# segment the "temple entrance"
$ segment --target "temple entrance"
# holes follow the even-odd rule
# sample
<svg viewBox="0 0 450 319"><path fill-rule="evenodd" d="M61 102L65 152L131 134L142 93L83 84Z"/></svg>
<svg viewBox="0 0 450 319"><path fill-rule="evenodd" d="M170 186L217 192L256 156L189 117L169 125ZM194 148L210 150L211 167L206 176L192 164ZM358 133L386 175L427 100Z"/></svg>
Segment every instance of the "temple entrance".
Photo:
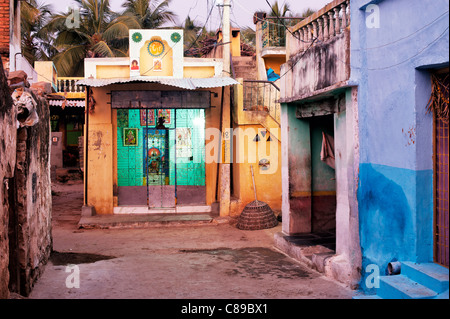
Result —
<svg viewBox="0 0 450 319"><path fill-rule="evenodd" d="M203 109L117 109L117 188L118 206L126 206L145 207L151 212L175 212L175 207L206 205L205 172L205 113ZM146 212L144 208L139 212Z"/></svg>

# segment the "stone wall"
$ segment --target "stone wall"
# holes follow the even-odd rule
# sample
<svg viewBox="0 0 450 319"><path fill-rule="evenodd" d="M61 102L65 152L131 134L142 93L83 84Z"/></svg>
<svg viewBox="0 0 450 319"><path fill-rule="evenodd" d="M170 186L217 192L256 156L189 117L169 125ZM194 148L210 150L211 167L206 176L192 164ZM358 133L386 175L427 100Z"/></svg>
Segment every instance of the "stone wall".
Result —
<svg viewBox="0 0 450 319"><path fill-rule="evenodd" d="M1 138L0 147L0 199L2 203L0 207L0 298L8 298L10 290L28 297L34 283L41 273L44 266L47 262L52 248L51 221L51 206L52 202L51 193L50 166L50 119L49 109L46 99L31 93L37 103L36 110L39 117L38 123L31 127L23 127L17 130L17 111L13 105L2 67L0 63L0 134Z"/></svg>
<svg viewBox="0 0 450 319"><path fill-rule="evenodd" d="M9 294L8 286L9 280L9 270L8 272L9 258L8 222L9 216L9 185L14 174L15 166L16 136L17 132L16 125L16 119L17 115L15 110L12 106L12 101L3 68L3 64L0 62L0 153L0 298L8 298Z"/></svg>
<svg viewBox="0 0 450 319"><path fill-rule="evenodd" d="M42 271L42 267L47 263L52 247L51 224L51 206L52 202L51 193L50 164L50 134L49 109L46 99L38 96L34 96L37 103L37 112L39 116L39 121L35 126L19 128L17 135L17 150L15 178L16 197L15 210L18 226L17 246L18 250L18 268L20 284L18 293L27 296L31 291L32 286Z"/></svg>

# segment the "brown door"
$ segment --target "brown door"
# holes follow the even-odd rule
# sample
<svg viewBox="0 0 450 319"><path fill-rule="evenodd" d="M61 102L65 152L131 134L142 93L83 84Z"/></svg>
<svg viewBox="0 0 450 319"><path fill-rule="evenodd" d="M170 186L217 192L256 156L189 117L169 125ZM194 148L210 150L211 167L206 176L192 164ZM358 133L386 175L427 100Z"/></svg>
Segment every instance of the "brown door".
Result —
<svg viewBox="0 0 450 319"><path fill-rule="evenodd" d="M434 145L434 193L435 202L434 206L435 214L434 218L435 234L434 256L435 262L447 267L449 267L449 174L449 132L448 113L442 112L446 108L448 108L448 72L447 75L441 75L433 76L433 94L440 103L434 109L434 124L435 130L434 134L435 138Z"/></svg>

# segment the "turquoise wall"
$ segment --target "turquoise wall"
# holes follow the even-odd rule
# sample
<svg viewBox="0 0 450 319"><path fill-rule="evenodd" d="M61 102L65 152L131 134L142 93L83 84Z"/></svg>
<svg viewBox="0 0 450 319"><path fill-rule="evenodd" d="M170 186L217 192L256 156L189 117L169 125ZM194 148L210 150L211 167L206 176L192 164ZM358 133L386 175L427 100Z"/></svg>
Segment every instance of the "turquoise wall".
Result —
<svg viewBox="0 0 450 319"><path fill-rule="evenodd" d="M120 124L118 120L117 135L117 151L118 181L118 186L142 186L143 184L143 140L143 131L140 125L139 110L118 110L118 115L122 116L123 120ZM138 146L124 146L123 137L123 130L125 127L130 128L138 128Z"/></svg>
<svg viewBox="0 0 450 319"><path fill-rule="evenodd" d="M191 133L191 148L190 152L183 152L190 157L177 157L175 166L176 147L175 138L176 138L175 121L173 115L175 111L171 109L172 115L171 123L165 125L169 129L169 143L168 147L169 161L169 169L168 176L170 185L190 185L205 186L205 138L204 134L205 126L205 118L203 109L176 110L176 128L189 128ZM118 110L117 143L117 150L118 182L118 186L145 186L146 177L144 155L144 132L147 126L141 126L140 119L140 110L131 109L129 110ZM123 131L124 127L131 128L138 128L139 141L137 146L124 146L123 139ZM154 125L148 128L155 127Z"/></svg>
<svg viewBox="0 0 450 319"><path fill-rule="evenodd" d="M360 238L363 260L363 279L365 275L366 265L373 264L380 266L381 275L386 274L387 264L392 261L408 261L427 262L432 259L433 207L433 193L432 188L433 170L418 171L374 164L360 164L359 169L360 173L359 178L358 198L359 208ZM362 288L365 288L365 282L361 281Z"/></svg>

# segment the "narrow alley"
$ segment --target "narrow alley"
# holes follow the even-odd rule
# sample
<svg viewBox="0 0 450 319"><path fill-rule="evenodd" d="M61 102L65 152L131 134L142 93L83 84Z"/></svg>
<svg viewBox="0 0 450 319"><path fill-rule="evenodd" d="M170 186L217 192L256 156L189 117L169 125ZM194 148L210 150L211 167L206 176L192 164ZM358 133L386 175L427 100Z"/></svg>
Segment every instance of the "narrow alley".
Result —
<svg viewBox="0 0 450 319"><path fill-rule="evenodd" d="M273 234L280 230L281 225L271 229L255 231L242 231L231 225L225 224L206 226L182 226L135 229L78 229L78 222L80 218L83 194L82 181L69 181L65 184L53 184L53 252L42 276L37 280L29 299L63 299L67 298L76 299L130 299L281 299L350 299L355 292L307 268L273 248ZM68 288L66 284L73 265L79 266L79 288Z"/></svg>

